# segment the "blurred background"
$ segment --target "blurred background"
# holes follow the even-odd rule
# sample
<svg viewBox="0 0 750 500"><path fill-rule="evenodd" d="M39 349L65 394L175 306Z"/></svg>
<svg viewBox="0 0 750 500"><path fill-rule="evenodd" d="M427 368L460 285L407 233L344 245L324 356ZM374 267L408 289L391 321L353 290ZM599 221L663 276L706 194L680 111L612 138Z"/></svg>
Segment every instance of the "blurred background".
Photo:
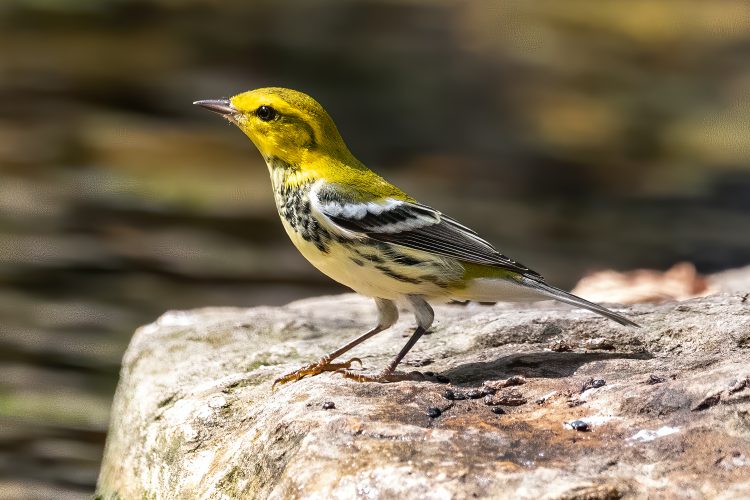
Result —
<svg viewBox="0 0 750 500"><path fill-rule="evenodd" d="M172 308L282 304L301 297L345 291L309 266L290 245L277 219L265 164L241 132L190 102L275 84L310 92L331 112L354 154L418 198L472 226L504 251L562 286L571 287L584 273L599 269L667 268L679 261L692 261L703 274L750 264L750 8L745 0L682 1L558 1L426 0L277 2L270 0L2 0L0 12L0 498L86 498L93 492L121 357L134 329Z"/></svg>

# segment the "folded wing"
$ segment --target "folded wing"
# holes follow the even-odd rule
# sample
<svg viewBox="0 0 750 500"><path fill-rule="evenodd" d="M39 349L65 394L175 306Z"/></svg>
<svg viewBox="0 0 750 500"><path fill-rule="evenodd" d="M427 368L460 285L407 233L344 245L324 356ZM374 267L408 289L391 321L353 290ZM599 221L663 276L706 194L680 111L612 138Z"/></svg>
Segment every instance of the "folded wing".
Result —
<svg viewBox="0 0 750 500"><path fill-rule="evenodd" d="M434 209L418 203L390 198L374 199L363 201L361 197L347 196L340 190L329 185L319 189L315 195L315 207L336 226L352 233L363 235L376 240L454 258L466 262L504 268L539 280L543 279L539 274L500 253L489 243L478 236L476 232Z"/></svg>

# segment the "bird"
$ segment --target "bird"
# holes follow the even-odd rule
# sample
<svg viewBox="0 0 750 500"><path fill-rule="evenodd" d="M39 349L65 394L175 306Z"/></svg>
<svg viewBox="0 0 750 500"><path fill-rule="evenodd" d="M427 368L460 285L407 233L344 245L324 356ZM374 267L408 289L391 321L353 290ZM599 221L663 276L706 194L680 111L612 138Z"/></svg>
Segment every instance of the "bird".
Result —
<svg viewBox="0 0 750 500"><path fill-rule="evenodd" d="M432 303L455 300L480 302L555 300L591 311L626 326L637 327L636 323L622 315L551 285L538 273L501 253L472 229L436 209L421 203L367 167L350 152L330 115L315 99L300 91L278 87L267 87L244 92L229 98L198 100L194 104L218 114L236 126L250 139L262 156L269 170L275 201L284 229L300 253L315 267L334 280L362 295L373 298L378 311L378 322L373 328L321 358L276 379L272 387L327 372L338 372L346 378L360 382L395 382L405 380L424 380L426 376L418 372L403 373L396 370L403 358L434 322ZM404 346L382 370L369 374L351 368L360 358L337 361L345 353L395 324L399 316L399 306L410 309L416 321L416 328Z"/></svg>

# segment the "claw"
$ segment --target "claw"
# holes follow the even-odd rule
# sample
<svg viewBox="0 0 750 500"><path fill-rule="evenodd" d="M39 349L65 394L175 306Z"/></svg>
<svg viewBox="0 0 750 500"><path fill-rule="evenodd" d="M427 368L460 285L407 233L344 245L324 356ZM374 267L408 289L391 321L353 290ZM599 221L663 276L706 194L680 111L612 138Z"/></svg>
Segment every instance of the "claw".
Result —
<svg viewBox="0 0 750 500"><path fill-rule="evenodd" d="M418 371L414 371L407 373L400 373L384 371L374 375L369 375L352 371L348 369L339 369L335 372L341 374L344 378L360 382L371 382L386 383L402 381L423 381L427 379L425 375Z"/></svg>
<svg viewBox="0 0 750 500"><path fill-rule="evenodd" d="M314 376L324 372L332 371L335 372L342 370L351 368L351 364L356 362L362 367L362 361L358 358L353 358L345 362L339 363L334 363L323 357L321 360L304 366L299 369L281 376L273 381L272 392L276 389L277 384L282 385L291 382L295 382L307 376Z"/></svg>

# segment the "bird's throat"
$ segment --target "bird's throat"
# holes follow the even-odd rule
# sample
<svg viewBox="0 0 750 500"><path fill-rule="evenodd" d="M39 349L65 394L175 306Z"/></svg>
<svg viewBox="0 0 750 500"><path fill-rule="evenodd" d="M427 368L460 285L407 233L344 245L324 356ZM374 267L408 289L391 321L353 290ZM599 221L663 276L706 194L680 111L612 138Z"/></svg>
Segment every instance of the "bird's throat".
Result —
<svg viewBox="0 0 750 500"><path fill-rule="evenodd" d="M274 189L277 190L282 187L287 188L297 188L301 186L309 184L316 180L314 173L300 168L296 165L291 164L274 157L268 157L266 161Z"/></svg>

